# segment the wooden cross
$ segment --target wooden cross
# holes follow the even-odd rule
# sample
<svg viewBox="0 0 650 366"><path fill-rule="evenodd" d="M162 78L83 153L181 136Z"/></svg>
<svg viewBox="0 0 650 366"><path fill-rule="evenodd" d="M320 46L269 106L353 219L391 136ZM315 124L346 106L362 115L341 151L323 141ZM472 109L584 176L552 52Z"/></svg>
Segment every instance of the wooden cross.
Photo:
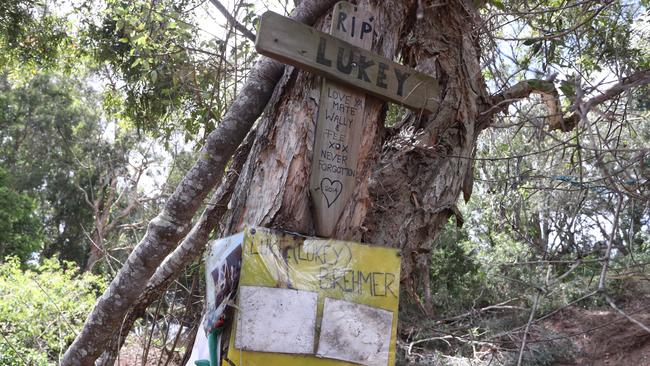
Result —
<svg viewBox="0 0 650 366"><path fill-rule="evenodd" d="M373 13L342 0L334 6L330 35L270 11L262 15L255 45L258 53L323 76L312 161L310 191L314 207L314 219L317 236L330 237L356 185L358 153L364 121L364 111L366 94L413 109L425 114L433 112L438 105L439 86L436 80L427 75L368 51L371 47L374 35L374 18Z"/></svg>

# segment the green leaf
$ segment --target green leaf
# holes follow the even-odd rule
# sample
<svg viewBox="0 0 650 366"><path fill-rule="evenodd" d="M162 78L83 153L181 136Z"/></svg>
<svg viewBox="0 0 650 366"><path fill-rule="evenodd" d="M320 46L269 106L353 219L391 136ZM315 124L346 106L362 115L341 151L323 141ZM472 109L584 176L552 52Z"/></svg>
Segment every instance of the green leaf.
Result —
<svg viewBox="0 0 650 366"><path fill-rule="evenodd" d="M575 85L572 83L568 81L562 81L559 88L566 97L571 98L575 97Z"/></svg>
<svg viewBox="0 0 650 366"><path fill-rule="evenodd" d="M490 3L499 10L500 10L504 12L508 9L506 7L501 0L492 0Z"/></svg>

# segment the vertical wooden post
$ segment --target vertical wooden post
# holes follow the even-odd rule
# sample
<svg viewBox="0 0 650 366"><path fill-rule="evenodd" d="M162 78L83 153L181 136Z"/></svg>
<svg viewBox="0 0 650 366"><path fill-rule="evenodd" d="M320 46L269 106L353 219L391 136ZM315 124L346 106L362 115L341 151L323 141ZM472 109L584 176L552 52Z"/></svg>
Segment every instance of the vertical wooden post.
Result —
<svg viewBox="0 0 650 366"><path fill-rule="evenodd" d="M315 137L310 180L310 191L314 209L314 218L316 233L322 237L330 237L356 186L358 153L364 121L365 93L346 87L334 82L324 79L322 85ZM342 0L334 6L330 34L363 49L371 49L374 34L373 13ZM350 50L339 49L336 59L328 60L339 70L347 70L351 78L364 78L363 57L354 57Z"/></svg>

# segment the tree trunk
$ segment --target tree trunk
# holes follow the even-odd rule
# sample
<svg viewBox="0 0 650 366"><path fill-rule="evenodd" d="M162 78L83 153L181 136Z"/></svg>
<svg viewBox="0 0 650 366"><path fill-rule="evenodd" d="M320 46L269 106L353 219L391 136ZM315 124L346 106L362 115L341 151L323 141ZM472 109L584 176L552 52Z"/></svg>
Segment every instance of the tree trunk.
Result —
<svg viewBox="0 0 650 366"><path fill-rule="evenodd" d="M362 138L357 169L357 186L335 228L335 238L403 248L403 279L410 276L417 262L418 248L429 247L450 216L459 212L455 205L461 191L469 198L472 182L472 157L478 132L485 123L480 120L479 113L487 104L487 90L480 72L477 33L473 25L477 16L471 6L457 0L433 6L420 1L396 1L384 2L361 0L358 5L370 8L375 15L375 39L371 50L388 58L401 54L402 62L438 79L441 85L440 106L436 112L426 117L413 111L395 128L384 127L386 104L367 96ZM255 143L241 175L230 205L232 209L222 223L222 231L225 235L241 230L244 223L281 228L306 234L314 233L308 188L314 133L320 93L321 78L294 68L287 68L259 126ZM322 30L329 29L329 16L315 25Z"/></svg>

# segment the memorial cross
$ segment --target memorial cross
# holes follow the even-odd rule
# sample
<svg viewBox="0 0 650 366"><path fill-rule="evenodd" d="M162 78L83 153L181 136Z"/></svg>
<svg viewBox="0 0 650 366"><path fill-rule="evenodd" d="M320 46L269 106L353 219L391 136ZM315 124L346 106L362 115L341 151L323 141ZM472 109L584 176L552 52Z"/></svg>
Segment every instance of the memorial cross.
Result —
<svg viewBox="0 0 650 366"><path fill-rule="evenodd" d="M364 123L364 111L366 94L410 108L424 114L432 113L439 104L439 83L429 76L369 51L375 34L373 14L362 8L341 0L334 6L330 34L326 34L306 25L272 12L267 12L262 15L255 46L259 53L324 77L321 90L314 145L310 181L310 192L314 207L314 218L316 233L322 237L331 237L335 227L356 186L358 154Z"/></svg>

